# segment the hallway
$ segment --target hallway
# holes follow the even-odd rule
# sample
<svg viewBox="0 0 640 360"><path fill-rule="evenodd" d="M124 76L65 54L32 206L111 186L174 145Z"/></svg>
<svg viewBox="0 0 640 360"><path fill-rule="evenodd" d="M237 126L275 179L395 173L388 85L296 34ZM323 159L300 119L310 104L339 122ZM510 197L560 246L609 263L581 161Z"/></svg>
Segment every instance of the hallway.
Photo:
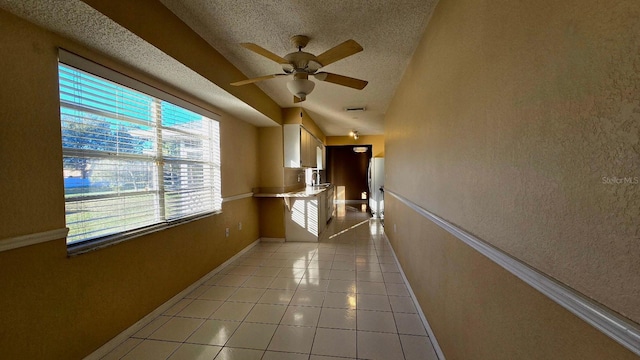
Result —
<svg viewBox="0 0 640 360"><path fill-rule="evenodd" d="M353 207L343 205L338 211L319 243L260 243L239 257L110 352L102 359L180 359L255 360L400 359L416 359L437 360L436 355L379 222L369 218L369 214Z"/></svg>

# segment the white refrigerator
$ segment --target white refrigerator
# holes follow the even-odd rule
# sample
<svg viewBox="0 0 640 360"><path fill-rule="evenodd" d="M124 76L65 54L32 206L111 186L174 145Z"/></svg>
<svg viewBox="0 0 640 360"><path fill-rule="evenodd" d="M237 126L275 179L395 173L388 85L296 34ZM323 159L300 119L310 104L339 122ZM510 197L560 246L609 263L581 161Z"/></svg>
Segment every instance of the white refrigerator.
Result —
<svg viewBox="0 0 640 360"><path fill-rule="evenodd" d="M370 197L369 198L369 204L373 217L384 219L384 193L383 189L384 183L384 158L380 157L375 157L370 160L368 172L368 181Z"/></svg>

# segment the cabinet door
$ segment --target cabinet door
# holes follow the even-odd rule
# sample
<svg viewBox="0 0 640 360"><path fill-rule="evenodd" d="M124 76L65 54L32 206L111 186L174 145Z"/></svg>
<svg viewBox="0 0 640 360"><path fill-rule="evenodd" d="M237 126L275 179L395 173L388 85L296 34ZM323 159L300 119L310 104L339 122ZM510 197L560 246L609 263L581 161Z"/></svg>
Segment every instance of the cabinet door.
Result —
<svg viewBox="0 0 640 360"><path fill-rule="evenodd" d="M307 132L308 136L307 149L307 166L310 167L315 167L315 163L314 163L313 159L315 159L315 156L311 156L315 153L311 151L314 146L314 142L315 140L311 134L312 133Z"/></svg>
<svg viewBox="0 0 640 360"><path fill-rule="evenodd" d="M285 124L283 129L284 133L284 166L290 168L300 168L302 160L301 157L301 129L299 125Z"/></svg>
<svg viewBox="0 0 640 360"><path fill-rule="evenodd" d="M321 233L324 231L327 221L326 205L327 197L327 193L326 191L321 193L317 195L318 203L318 232Z"/></svg>
<svg viewBox="0 0 640 360"><path fill-rule="evenodd" d="M308 157L307 153L308 143L308 132L302 128L300 128L300 134L301 132L300 140L301 138L300 153L301 163L303 167L308 167Z"/></svg>
<svg viewBox="0 0 640 360"><path fill-rule="evenodd" d="M302 167L312 167L312 164L310 160L309 151L310 145L312 141L312 137L308 131L303 128L301 128L301 155Z"/></svg>
<svg viewBox="0 0 640 360"><path fill-rule="evenodd" d="M316 160L316 141L317 141L314 136L309 133L308 154L308 159L309 167L315 168L317 167Z"/></svg>
<svg viewBox="0 0 640 360"><path fill-rule="evenodd" d="M316 158L315 160L316 166L319 170L323 170L324 169L323 162L322 148L321 144L315 148L316 152Z"/></svg>

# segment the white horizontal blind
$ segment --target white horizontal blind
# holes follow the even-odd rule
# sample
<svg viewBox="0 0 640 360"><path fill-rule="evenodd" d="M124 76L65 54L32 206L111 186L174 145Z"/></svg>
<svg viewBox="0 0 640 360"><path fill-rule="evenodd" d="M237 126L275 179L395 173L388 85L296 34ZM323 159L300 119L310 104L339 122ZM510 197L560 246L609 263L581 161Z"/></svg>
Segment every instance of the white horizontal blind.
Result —
<svg viewBox="0 0 640 360"><path fill-rule="evenodd" d="M219 134L218 122L168 102L123 86L61 63L59 67L59 82L65 192L66 220L70 231L66 241L68 245L128 232L150 226L214 211L221 210Z"/></svg>
<svg viewBox="0 0 640 360"><path fill-rule="evenodd" d="M161 107L162 119L162 156L164 160L164 186L165 208L167 219L176 219L196 213L206 212L221 207L221 196L215 196L214 189L220 189L220 183L219 166L215 165L219 147L219 134L218 123L212 121L201 115L187 111L171 103L163 102Z"/></svg>

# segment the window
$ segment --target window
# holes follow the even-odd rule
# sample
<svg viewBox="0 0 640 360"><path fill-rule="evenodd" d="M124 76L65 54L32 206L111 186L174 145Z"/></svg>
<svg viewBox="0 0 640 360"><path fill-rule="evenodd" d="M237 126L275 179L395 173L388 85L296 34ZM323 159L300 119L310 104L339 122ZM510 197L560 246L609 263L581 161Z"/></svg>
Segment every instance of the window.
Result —
<svg viewBox="0 0 640 360"><path fill-rule="evenodd" d="M221 210L219 123L209 117L176 104L183 101L115 72L61 50L59 67L59 81L65 196L66 223L70 230L67 240L68 246L121 239L191 218ZM80 70L76 64L82 65L90 71ZM88 72L100 73L101 78Z"/></svg>

